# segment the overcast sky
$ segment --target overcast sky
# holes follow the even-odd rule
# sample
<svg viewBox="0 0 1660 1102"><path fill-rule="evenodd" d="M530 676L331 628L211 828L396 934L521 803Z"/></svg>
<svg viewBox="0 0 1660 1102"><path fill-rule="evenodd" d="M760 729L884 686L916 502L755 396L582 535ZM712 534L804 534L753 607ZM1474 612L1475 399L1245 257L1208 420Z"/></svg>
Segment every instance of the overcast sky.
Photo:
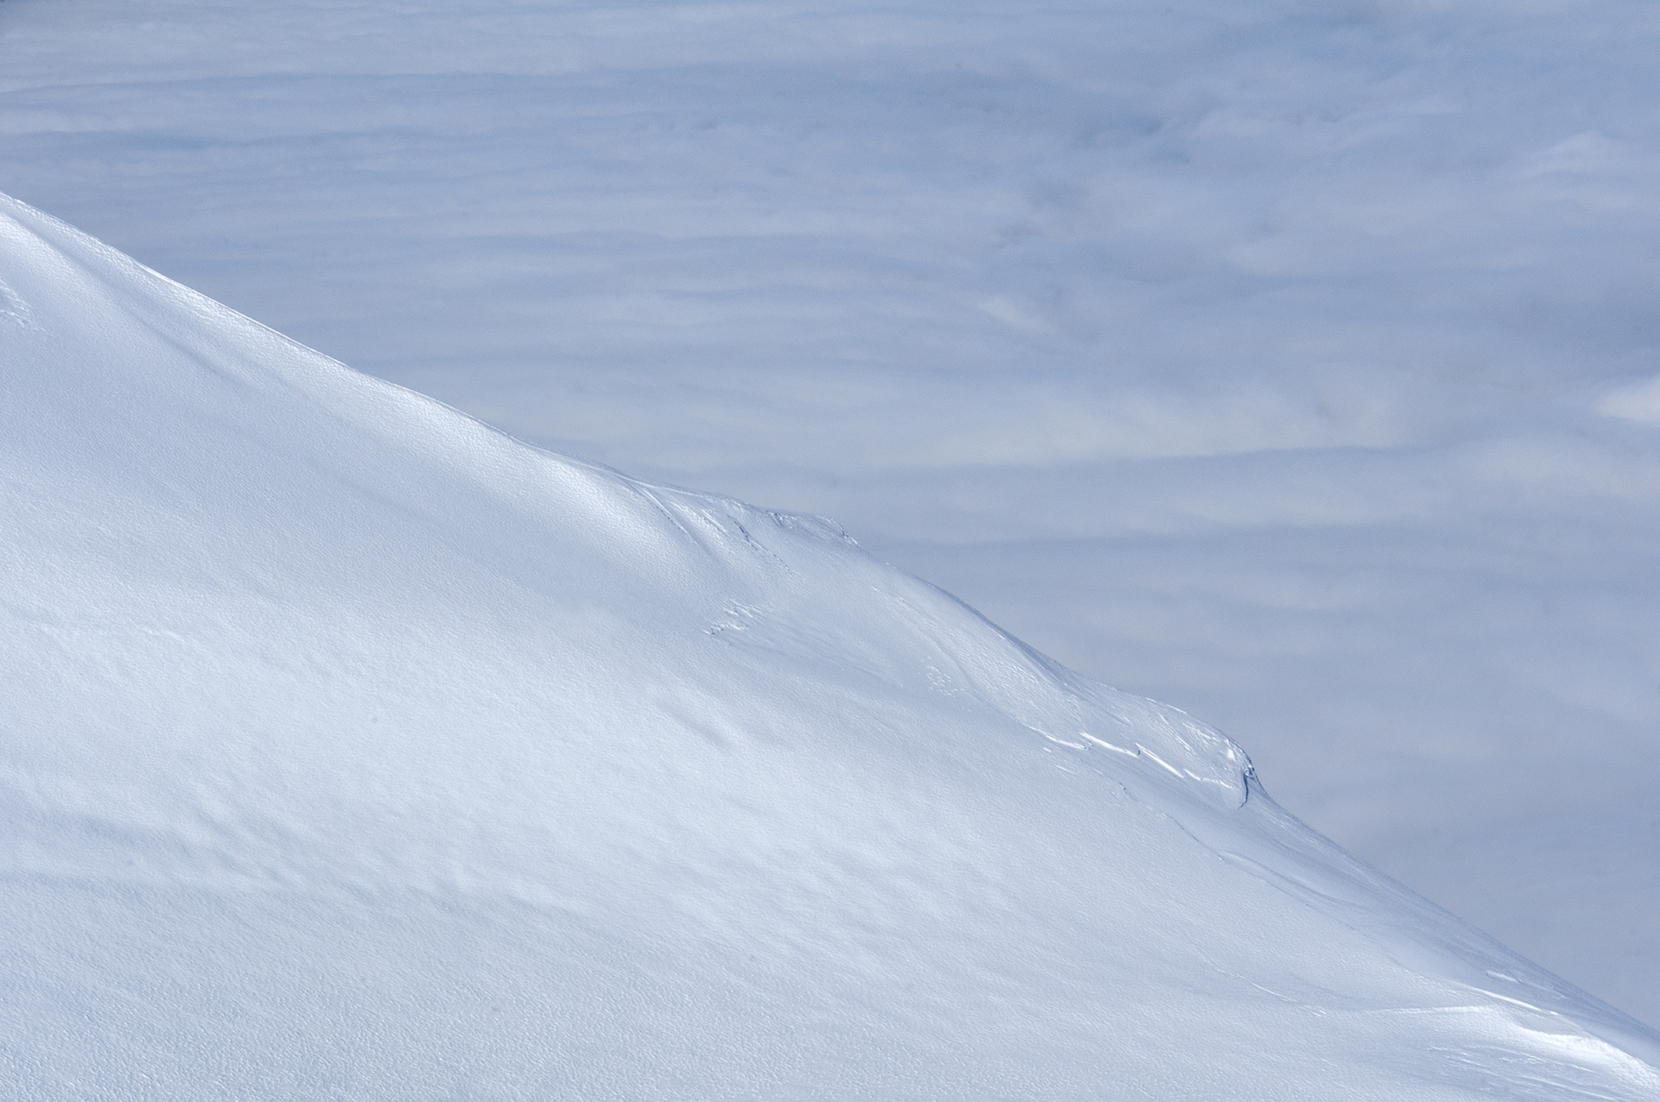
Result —
<svg viewBox="0 0 1660 1102"><path fill-rule="evenodd" d="M872 552L939 584L1078 671L1188 709L1244 743L1276 798L1344 845L1563 975L1649 1022L1660 1021L1660 585L1660 12L1644 3L1201 3L613 4L12 0L0 5L0 189L93 233L157 269L354 366L426 392L537 443L647 476L837 518Z"/></svg>

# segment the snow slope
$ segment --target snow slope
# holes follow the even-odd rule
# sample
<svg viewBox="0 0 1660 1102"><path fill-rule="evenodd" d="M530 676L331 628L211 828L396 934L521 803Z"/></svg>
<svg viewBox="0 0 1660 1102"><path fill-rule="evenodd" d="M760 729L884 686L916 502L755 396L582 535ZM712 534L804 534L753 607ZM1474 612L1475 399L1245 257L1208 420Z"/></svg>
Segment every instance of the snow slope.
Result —
<svg viewBox="0 0 1660 1102"><path fill-rule="evenodd" d="M1238 746L1185 714L1081 679L1007 636L949 595L868 558L832 523L654 485L530 448L434 401L358 374L168 280L21 203L5 199L0 224L0 577L3 872L0 876L0 1066L15 1098L602 1098L1653 1098L1660 1094L1660 1039L1354 861L1272 803Z"/></svg>
<svg viewBox="0 0 1660 1102"><path fill-rule="evenodd" d="M560 0L5 0L0 5L0 188L354 367L430 394L533 442L652 478L842 520L871 553L935 581L1072 668L1206 716L1245 742L1285 803L1345 847L1620 1008L1660 1023L1660 753L1660 417L1652 381L1660 372L1660 112L1660 8L1648 0L1500 3L1493 0Z"/></svg>

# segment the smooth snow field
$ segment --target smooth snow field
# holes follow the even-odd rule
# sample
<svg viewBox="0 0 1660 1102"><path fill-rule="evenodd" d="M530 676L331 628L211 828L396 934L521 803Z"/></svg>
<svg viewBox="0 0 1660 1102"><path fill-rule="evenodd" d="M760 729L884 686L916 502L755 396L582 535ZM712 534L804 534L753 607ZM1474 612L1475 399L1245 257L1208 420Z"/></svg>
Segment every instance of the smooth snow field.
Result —
<svg viewBox="0 0 1660 1102"><path fill-rule="evenodd" d="M1020 643L944 592L868 557L833 522L649 484L527 446L435 401L342 367L12 199L0 199L0 670L0 924L0 1076L11 1099L644 1098L1653 1099L1660 1096L1660 1036L1533 965L1352 858L1280 809L1232 741L1182 712L1087 681Z"/></svg>
<svg viewBox="0 0 1660 1102"><path fill-rule="evenodd" d="M1350 851L1638 1019L1660 1023L1660 286L1660 7L1646 0L770 0L3 0L0 4L0 189L352 367L431 395L533 443L646 478L837 519L876 557L940 585L1073 670L1198 714L1247 746L1276 798Z"/></svg>

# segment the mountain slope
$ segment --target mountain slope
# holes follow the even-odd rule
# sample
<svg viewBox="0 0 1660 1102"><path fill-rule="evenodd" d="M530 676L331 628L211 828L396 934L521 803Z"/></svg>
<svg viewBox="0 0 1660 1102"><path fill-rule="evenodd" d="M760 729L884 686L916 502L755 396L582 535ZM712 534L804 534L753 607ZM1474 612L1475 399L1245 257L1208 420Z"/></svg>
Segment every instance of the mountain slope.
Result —
<svg viewBox="0 0 1660 1102"><path fill-rule="evenodd" d="M167 280L24 205L5 199L0 226L0 461L4 468L0 627L5 988L0 1063L21 1097L657 1097L1650 1098L1660 1091L1655 1037L1348 858L1268 800L1238 747L1182 713L1084 681L1021 645L945 594L869 559L831 523L648 484L529 448L430 400L359 375Z"/></svg>

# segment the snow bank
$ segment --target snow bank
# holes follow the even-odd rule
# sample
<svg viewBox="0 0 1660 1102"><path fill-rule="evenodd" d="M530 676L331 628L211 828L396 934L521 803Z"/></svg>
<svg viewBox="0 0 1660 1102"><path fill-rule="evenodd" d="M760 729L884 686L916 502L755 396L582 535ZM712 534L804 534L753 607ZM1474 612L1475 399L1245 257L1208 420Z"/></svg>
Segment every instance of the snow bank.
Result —
<svg viewBox="0 0 1660 1102"><path fill-rule="evenodd" d="M1660 1022L1660 817L1659 692L1660 433L1655 430L1660 143L1660 20L1631 1L1308 4L1304 0L976 2L969 0L533 3L492 0L5 0L0 14L0 187L357 368L430 394L536 443L661 480L841 519L871 553L942 585L1069 666L1204 715L1245 741L1281 799L1353 851L1638 1017Z"/></svg>
<svg viewBox="0 0 1660 1102"><path fill-rule="evenodd" d="M1037 1097L1650 1098L1660 1087L1654 1036L1348 858L1268 800L1239 747L1182 713L1084 681L1011 638L944 593L868 558L832 523L644 483L528 447L425 397L355 374L20 204L5 199L0 227L0 463L4 757L0 1062L17 1098L201 1097Z"/></svg>

